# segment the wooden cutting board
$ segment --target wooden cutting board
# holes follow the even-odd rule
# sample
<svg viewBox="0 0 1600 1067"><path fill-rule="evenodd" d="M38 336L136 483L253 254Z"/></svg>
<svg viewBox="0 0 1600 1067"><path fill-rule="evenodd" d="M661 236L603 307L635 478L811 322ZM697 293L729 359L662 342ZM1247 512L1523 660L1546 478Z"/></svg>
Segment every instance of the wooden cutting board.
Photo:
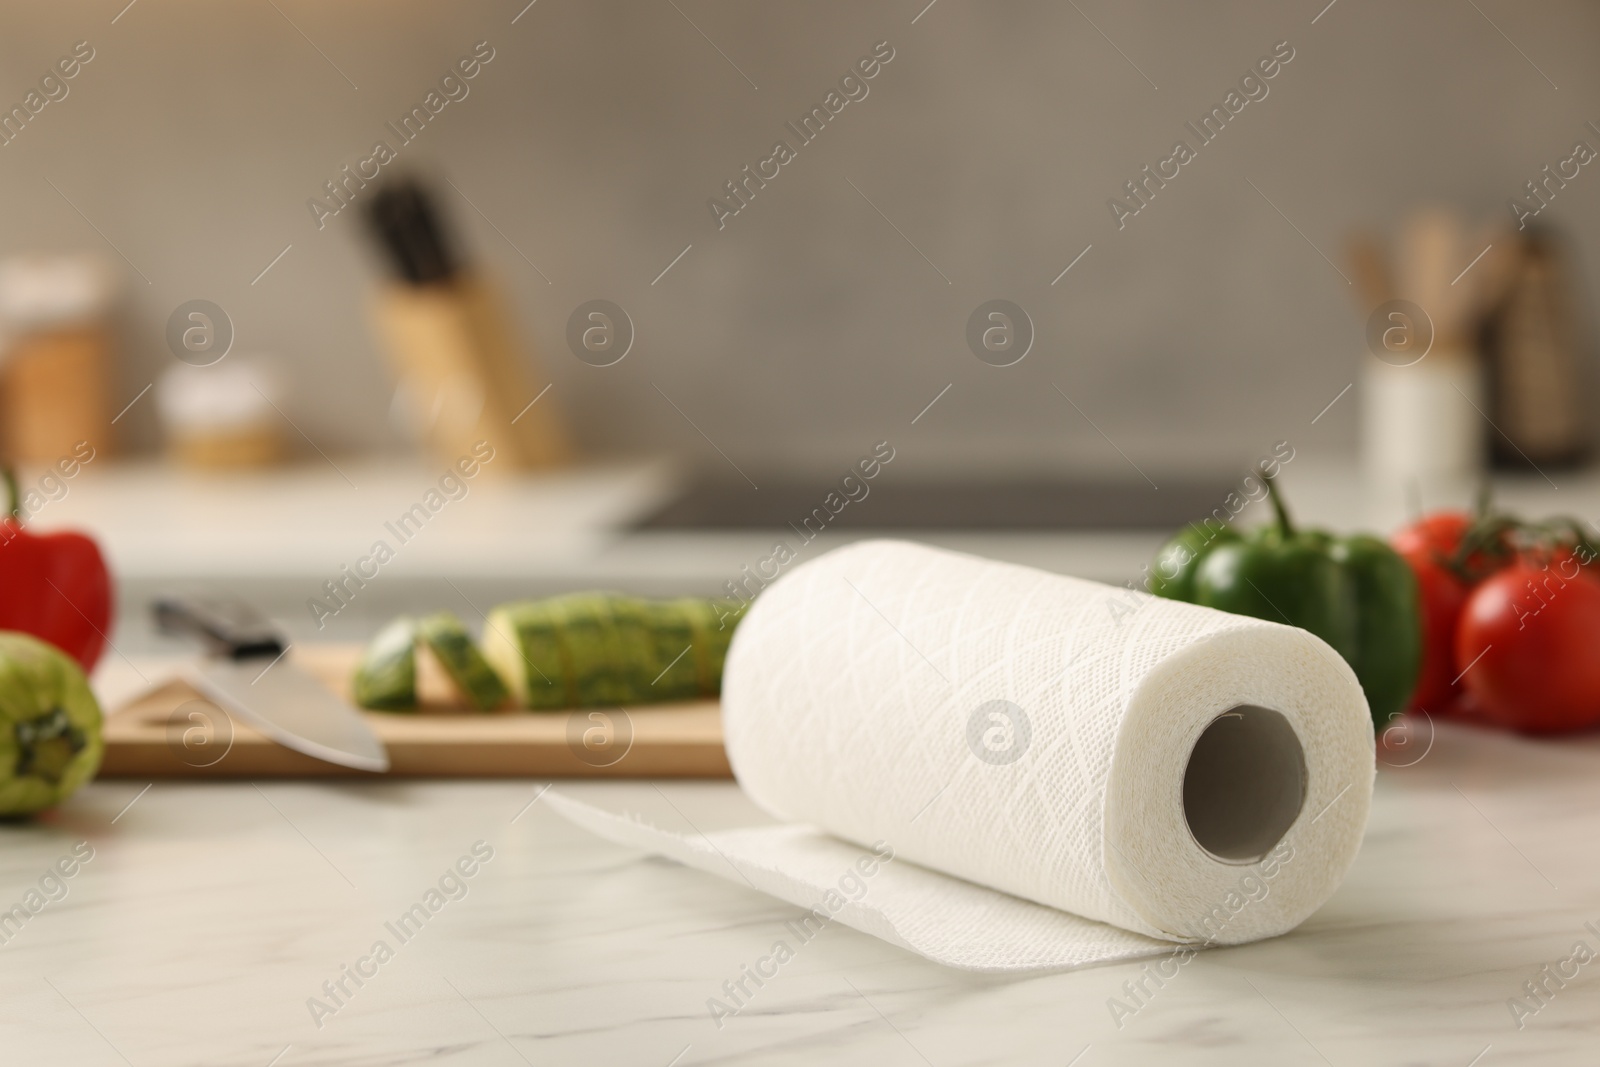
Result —
<svg viewBox="0 0 1600 1067"><path fill-rule="evenodd" d="M451 689L425 657L419 657L420 711L413 713L361 712L388 749L392 769L380 776L324 762L278 745L205 699L186 683L173 679L110 713L104 726L106 749L99 777L143 778L394 777L732 777L722 742L720 710L717 701L551 712L510 710L482 713L451 704ZM361 651L357 645L296 646L291 659L348 699L349 681Z"/></svg>

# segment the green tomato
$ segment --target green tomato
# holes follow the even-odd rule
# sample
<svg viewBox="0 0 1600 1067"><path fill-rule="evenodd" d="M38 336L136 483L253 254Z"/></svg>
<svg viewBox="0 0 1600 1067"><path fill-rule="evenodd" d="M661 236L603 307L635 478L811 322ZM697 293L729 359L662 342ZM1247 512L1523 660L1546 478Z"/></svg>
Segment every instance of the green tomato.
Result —
<svg viewBox="0 0 1600 1067"><path fill-rule="evenodd" d="M35 812L59 803L92 777L99 766L104 751L101 710L78 663L55 647L23 633L0 632L0 816Z"/></svg>

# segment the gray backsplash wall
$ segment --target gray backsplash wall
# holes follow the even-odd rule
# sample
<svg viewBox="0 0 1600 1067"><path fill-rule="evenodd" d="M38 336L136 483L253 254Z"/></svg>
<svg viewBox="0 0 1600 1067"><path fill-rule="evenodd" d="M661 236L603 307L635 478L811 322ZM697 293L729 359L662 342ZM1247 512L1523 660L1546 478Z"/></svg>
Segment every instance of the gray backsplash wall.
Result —
<svg viewBox="0 0 1600 1067"><path fill-rule="evenodd" d="M0 157L0 187L10 208L0 251L95 249L110 255L126 282L127 355L117 388L126 401L168 363L163 326L176 304L203 296L231 313L241 350L273 350L294 366L293 420L329 452L393 445L388 367L367 326L379 266L353 209L317 225L306 203L339 168L360 158L480 40L495 56L394 163L449 177L479 210L441 186L472 255L504 286L579 439L593 453L669 452L720 465L696 426L743 468L842 466L887 437L915 467L1072 467L1132 476L1120 450L1146 470L1238 467L1282 437L1328 455L1353 451L1360 391L1310 421L1356 374L1364 317L1337 266L1349 226L1392 223L1416 203L1441 198L1486 218L1509 218L1505 201L1600 121L1600 9L1592 4L1427 3L1257 3L1219 5L937 1L781 4L687 0L389 3L313 0L238 3L113 0L7 12L0 47L0 100L17 100L75 40L88 39L96 56ZM1026 360L1005 369L979 363L963 339L969 313L991 297L1015 301L1031 315L1038 337ZM565 347L567 315L593 297L622 304L638 329L629 357L604 370L580 363ZM881 40L895 55L813 143L802 145L788 130ZM1295 55L1211 145L1188 130L1281 40ZM783 137L797 156L720 232L706 201ZM1120 232L1106 201L1183 138L1198 155ZM1584 170L1547 210L1593 262L1600 179ZM122 423L134 447L156 440L152 408L144 401Z"/></svg>

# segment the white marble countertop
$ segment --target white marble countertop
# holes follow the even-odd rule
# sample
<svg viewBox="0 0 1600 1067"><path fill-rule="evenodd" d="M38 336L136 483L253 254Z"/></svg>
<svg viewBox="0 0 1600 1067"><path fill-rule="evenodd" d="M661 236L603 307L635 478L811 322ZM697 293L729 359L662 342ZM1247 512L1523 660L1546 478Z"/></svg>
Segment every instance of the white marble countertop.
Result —
<svg viewBox="0 0 1600 1067"><path fill-rule="evenodd" d="M0 909L23 902L57 860L94 850L67 880L47 879L40 896L57 895L16 931L0 923L0 1042L5 1062L233 1067L417 1064L931 1064L1316 1064L1475 1065L1595 1062L1600 1005L1600 961L1584 966L1519 1028L1507 1004L1544 965L1570 957L1578 940L1600 951L1600 864L1593 845L1600 800L1600 742L1539 743L1443 725L1425 756L1408 767L1383 767L1366 841L1351 874L1333 899L1297 932L1268 942L1201 953L1118 1029L1106 1004L1144 965L1124 964L1018 979L957 974L843 926L828 927L719 1030L706 1003L801 912L742 887L595 839L535 801L541 782L191 784L95 782L41 821L0 826ZM688 818L705 828L746 820L747 806L732 783L659 783ZM493 851L424 925L403 943L387 928L477 844ZM374 972L317 1025L307 1002L347 964ZM567 783L563 788L619 806L656 797L652 782ZM360 963L380 938L394 958ZM1421 745L1385 757L1411 761Z"/></svg>

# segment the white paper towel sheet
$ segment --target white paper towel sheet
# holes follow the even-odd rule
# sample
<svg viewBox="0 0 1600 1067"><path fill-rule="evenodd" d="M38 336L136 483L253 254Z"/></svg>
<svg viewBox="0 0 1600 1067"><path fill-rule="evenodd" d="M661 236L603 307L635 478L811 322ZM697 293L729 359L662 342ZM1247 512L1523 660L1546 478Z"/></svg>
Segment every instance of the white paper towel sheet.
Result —
<svg viewBox="0 0 1600 1067"><path fill-rule="evenodd" d="M951 966L993 972L1066 968L1159 954L1179 943L1237 943L1284 933L1331 896L1357 852L1366 822L1374 775L1373 731L1354 673L1328 645L1302 630L905 542L869 540L801 564L761 593L739 625L724 671L723 718L729 758L744 792L786 826L678 835L553 794L555 809L599 834L738 881Z"/></svg>

